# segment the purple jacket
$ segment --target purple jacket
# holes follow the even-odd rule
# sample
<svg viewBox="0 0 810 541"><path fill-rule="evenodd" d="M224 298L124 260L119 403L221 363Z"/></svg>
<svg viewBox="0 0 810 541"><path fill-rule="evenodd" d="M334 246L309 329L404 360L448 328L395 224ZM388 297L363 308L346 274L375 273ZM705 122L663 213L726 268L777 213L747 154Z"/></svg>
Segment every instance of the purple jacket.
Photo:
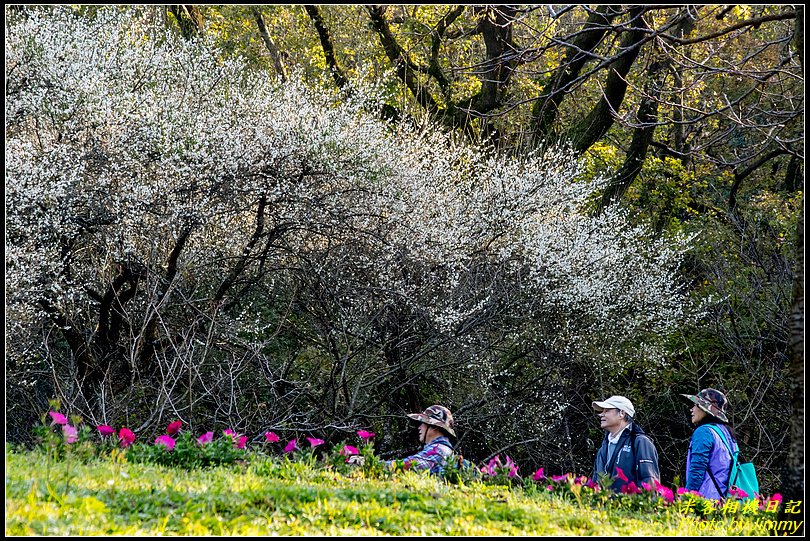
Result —
<svg viewBox="0 0 810 541"><path fill-rule="evenodd" d="M717 500L723 498L727 492L730 469L732 458L723 441L708 424L697 426L692 436L689 446L686 465L686 490L697 490L704 498ZM723 432L727 440L734 449L736 444L725 425L719 424L712 424ZM710 469L722 493L719 493L707 470Z"/></svg>

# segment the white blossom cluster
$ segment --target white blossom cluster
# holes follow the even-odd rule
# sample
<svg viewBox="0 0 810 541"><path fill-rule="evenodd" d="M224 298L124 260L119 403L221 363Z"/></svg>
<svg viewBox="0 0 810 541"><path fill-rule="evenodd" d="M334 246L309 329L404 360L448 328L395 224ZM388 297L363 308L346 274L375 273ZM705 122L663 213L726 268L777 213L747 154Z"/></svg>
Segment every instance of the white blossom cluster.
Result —
<svg viewBox="0 0 810 541"><path fill-rule="evenodd" d="M603 184L603 179L581 180L578 161L571 153L559 149L524 159L506 159L496 156L481 156L476 149L452 147L438 140L429 146L437 150L419 169L429 171L430 180L400 176L394 179L399 199L397 221L403 232L397 236L414 258L436 264L444 273L441 288L456 289L471 269L482 262L498 266L505 277L520 288L521 299L513 308L529 317L535 313L562 313L566 327L546 338L558 348L577 350L579 344L588 346L584 336L605 335L621 339L645 333L665 334L685 318L684 299L678 290L676 270L689 239L656 239L642 226L630 226L626 212L614 206L597 215L586 212L587 202ZM489 301L485 291L463 307L434 305L431 309L440 327L450 329L477 312Z"/></svg>
<svg viewBox="0 0 810 541"><path fill-rule="evenodd" d="M392 303L401 303L443 335L463 335L464 324L499 305L499 310L520 321L514 339L531 334L535 317L559 316L535 338L562 350L589 349L592 335L626 340L643 336L664 336L684 314L674 271L687 244L684 239L654 240L646 229L630 226L622 211L610 209L595 217L582 210L601 182L582 181L576 157L562 149L516 160L455 143L437 130L390 126L373 114L377 96L372 89L356 88L351 98L313 89L294 78L284 84L220 53L204 40L189 42L155 31L132 11L100 9L93 20L74 16L69 8L57 7L27 14L6 26L6 268L7 326L21 350L35 342L47 316L43 300L92 340L95 299L87 291L107 291L122 265L135 262L146 271L142 294L126 307L133 329L165 306L156 303L169 288L182 290L184 302L205 302L240 261L248 263L268 292L275 288L273 269L303 268L332 273L343 331L367 332L370 318ZM163 283L171 252L187 234L173 283ZM266 327L247 303L236 320L256 333ZM470 365L486 380L496 377L483 359ZM263 220L262 253L251 241ZM268 230L278 235L273 242L266 241Z"/></svg>

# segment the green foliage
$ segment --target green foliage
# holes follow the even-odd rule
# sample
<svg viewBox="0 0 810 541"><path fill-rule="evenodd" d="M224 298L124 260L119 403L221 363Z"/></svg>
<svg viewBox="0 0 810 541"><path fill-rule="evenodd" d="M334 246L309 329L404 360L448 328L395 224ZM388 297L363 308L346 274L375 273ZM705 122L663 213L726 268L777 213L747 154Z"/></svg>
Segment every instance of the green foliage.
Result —
<svg viewBox="0 0 810 541"><path fill-rule="evenodd" d="M329 451L324 454L323 460L327 468L331 469L337 473L344 475L346 475L355 468L349 463L350 453L346 451L346 442L341 442L340 444L336 445Z"/></svg>
<svg viewBox="0 0 810 541"><path fill-rule="evenodd" d="M68 419L59 413L60 403L58 399L49 400L49 404L53 410L45 413L41 416L41 423L33 428L35 447L48 457L49 461L63 460L69 457L80 460L86 461L95 456L98 450L90 441L90 428L83 423L81 417L75 416Z"/></svg>
<svg viewBox="0 0 810 541"><path fill-rule="evenodd" d="M481 481L482 477L481 471L475 465L475 464L464 458L462 454L458 453L452 453L447 458L443 469L440 476L449 483L454 484L465 484L477 481Z"/></svg>
<svg viewBox="0 0 810 541"><path fill-rule="evenodd" d="M407 471L373 478L357 470L339 476L331 468L296 461L289 455L282 457L253 453L244 469L219 466L195 470L109 459L70 465L63 460L54 464L58 477L71 467L73 483L68 491L57 490L45 480L39 451L16 452L6 448L6 535L450 535L693 535L698 532L716 535L767 533L762 519L772 515L763 512L722 515L712 510L682 512L649 496L623 495L601 500L595 490L575 483L573 477L546 489L546 481L511 487L477 482L453 484L425 472Z"/></svg>
<svg viewBox="0 0 810 541"><path fill-rule="evenodd" d="M215 440L210 432L196 439L180 428L180 421L173 421L162 436L152 445L139 443L111 449L112 437L95 446L85 434L82 444L86 449L107 448L98 460L77 461L72 458L81 443L72 429L64 430L67 420L56 411L45 415L53 419L52 427L43 423L35 428L43 443L30 452L6 447L7 535L249 535L466 534L475 535L663 533L686 533L699 522L713 533L723 534L747 528L752 533L764 533L762 507L781 501L753 500L742 508L725 506L719 522L717 504L687 492L676 502L672 491L662 486L638 488L631 484L619 495L607 490L613 479L603 475L597 483L571 473L546 479L541 467L530 479L517 475L518 467L508 456L502 461L498 455L480 469L457 453L448 457L441 475L412 470L400 460L390 467L374 453L373 432L357 431L364 443L361 450L343 442L324 452L322 439L308 438L311 447L300 450L292 439L284 448L284 455L268 455L266 449L248 450L245 438L227 430ZM350 455L359 455L360 466L348 461ZM279 441L272 432L265 435L268 443Z"/></svg>
<svg viewBox="0 0 810 541"><path fill-rule="evenodd" d="M388 476L390 471L386 466L385 462L375 454L373 446L369 444L363 447L360 454L363 456L363 463L362 468L363 474L367 477L376 477L376 478ZM396 466L392 471L401 471L405 469L404 464L401 464L401 461L397 461Z"/></svg>
<svg viewBox="0 0 810 541"><path fill-rule="evenodd" d="M174 449L170 449L163 445L140 442L134 444L128 449L127 456L128 460L137 463L151 463L166 466L174 466L186 469L191 469L222 465L237 464L247 459L248 453L245 448L239 448L232 437L226 434L214 439L207 443L202 444L189 432L180 432L175 441Z"/></svg>
<svg viewBox="0 0 810 541"><path fill-rule="evenodd" d="M555 358L549 369L561 374L547 384L565 397L599 394L607 385L634 398L644 424L661 445L667 478L682 471L689 427L672 403L679 393L710 385L724 388L736 410L734 420L750 456L763 466L768 489L778 486L777 466L782 463L787 446L785 426L790 411L783 369L787 358L787 313L795 255L795 225L802 194L777 191L778 157L773 168L761 167L741 184L736 215L726 209L735 171L721 164L735 162L744 146L756 147L750 135L736 130L710 144L696 135L722 133L722 115L710 114L705 121L688 126L689 143L700 150L684 161L650 150L638 180L628 189L623 200L640 219L654 224L659 232L682 231L698 234L698 245L679 274L689 279L695 297L707 308L706 316L696 324L678 329L661 359L661 370L651 375L649 363L615 362L633 358L630 350L613 349L598 379L564 371L568 364ZM252 319L264 325L258 330L236 327L239 336L260 344L267 359L285 359L272 369L289 375L276 385L254 385L263 378L258 369L244 372L233 382L256 393L239 395L239 410L259 412L253 428L267 417L261 409L283 395L285 407L294 412L313 412L310 389L320 390L335 373L330 355L313 346L336 325L334 315L327 313L325 326L305 309L289 312L296 284L258 288ZM716 77L704 78L698 71L679 73L683 104L716 113L749 89L751 78L726 76L735 59L745 57L760 78L758 66L781 66L782 57L781 22L730 36L718 50L731 57L716 57ZM544 52L517 69L509 94L510 103L532 102L561 67L563 49L526 34L534 28L560 29L561 35L578 35L584 10L576 9L562 17L536 19L546 10L529 11L516 30L516 43L527 43ZM390 66L361 6L321 6L334 39L339 62L351 79L376 79ZM537 435L535 410L556 402L529 378L538 359L526 355L520 376L503 377L491 403L503 403L503 414L515 415L511 426L494 428L468 421L467 443L474 431L499 442L523 441ZM271 36L292 65L303 69L308 83L333 85L313 25L301 6L260 6ZM480 70L472 69L482 58L483 42L479 34L466 32L478 22L471 8L448 29L459 38L443 42L438 60L442 69L452 75L447 92L442 92L427 78L422 81L440 106L474 96L481 88ZM257 32L250 6L202 6L207 31L227 53L236 53L262 69L273 71L271 59ZM448 6L388 7L392 30L416 63L428 63L432 33ZM140 443L133 448L130 459L191 469L233 463L242 459L226 439L204 450L178 440L175 451ZM67 445L63 428L44 419L36 434L38 444L50 461L70 460L83 462L117 448L112 438L93 450L86 442L92 430L76 419L77 441ZM619 169L632 131L624 121L586 154L588 178ZM558 131L582 116L603 93L600 69L579 88L572 88L560 112ZM32 381L28 372L11 370L8 431L19 430L21 406L64 386L59 380L37 389L17 386L19 381ZM758 15L751 6L736 6L721 17L698 18L693 36L701 36ZM491 114L505 141L517 142L526 128L525 114L517 107L510 113L502 109ZM151 394L135 387L127 392L115 416L147 420ZM369 478L392 475L372 453L360 470L353 470L333 451L333 470L340 474L361 472ZM639 62L629 78L634 83L618 116L627 120L636 109L647 63ZM206 341L204 361L190 360L201 374L216 373L227 360L214 341ZM392 105L414 109L415 100L398 78L385 78ZM527 452L550 461L564 432L554 432ZM592 449L572 449L570 440L562 443L572 462L592 460ZM683 49L687 57L701 58L715 46L711 41ZM766 94L791 100L804 81L796 76L797 83ZM456 386L458 401L479 394L469 378ZM655 141L679 151L689 151L674 144L664 124L657 129ZM200 419L218 410L221 404L203 400L194 404ZM303 475L303 455L292 457L286 475ZM417 396L423 404L446 400L450 393L432 384L439 397ZM53 355L61 344L45 343L48 353L70 367L71 354ZM466 472L451 467L445 475L449 481L466 482ZM516 479L503 472L491 485L513 485ZM648 12L661 24L671 16L665 9ZM362 359L343 348L334 352L337 358ZM136 8L153 10L156 23L167 7ZM95 15L98 6L83 6L77 12ZM659 121L675 116L662 104ZM452 373L437 373L435 378L447 382ZM763 118L749 124L760 132ZM748 53L765 50L760 61ZM751 100L761 100L762 92L751 92ZM206 281L199 272L193 288ZM583 432L573 426L574 443ZM20 362L10 358L7 365L13 369ZM319 402L333 399L316 392ZM354 368L350 361L345 372L351 377ZM33 373L50 374L37 365ZM490 450L474 447L484 457ZM528 433L516 432L523 422ZM763 13L782 8L770 6Z"/></svg>

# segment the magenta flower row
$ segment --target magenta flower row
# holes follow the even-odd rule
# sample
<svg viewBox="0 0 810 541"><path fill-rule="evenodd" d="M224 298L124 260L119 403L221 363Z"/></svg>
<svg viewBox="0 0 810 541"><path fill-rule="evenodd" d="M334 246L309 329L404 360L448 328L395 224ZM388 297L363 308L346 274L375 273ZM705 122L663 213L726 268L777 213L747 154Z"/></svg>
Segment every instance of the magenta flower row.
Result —
<svg viewBox="0 0 810 541"><path fill-rule="evenodd" d="M634 482L630 482L625 473L617 467L618 478L626 483L620 491L626 494L641 494L645 492L656 492L667 502L672 503L676 496L671 489L662 485L656 479L652 486L643 482L640 489ZM509 479L518 476L518 466L507 454L503 462L497 454L486 464L480 467L480 472L486 477L494 477L503 471ZM51 426L61 425L67 444L75 443L78 439L78 430L68 423L67 418L59 412L48 411L52 421ZM597 491L601 490L599 484L586 476L576 476L572 472L561 475L552 475L550 479L553 483L570 482L577 485L582 485ZM180 432L182 425L181 420L176 420L167 425L166 434L156 437L155 444L166 447L170 451L174 449L176 442L172 436ZM120 447L125 448L131 445L136 439L135 435L129 428L123 427L118 432ZM238 449L244 449L247 443L247 436L238 434L229 428L224 430L223 434L231 437L234 444ZM107 425L97 425L97 429L103 439L116 433L115 429ZM348 457L361 454L355 446L344 445L339 454ZM297 439L290 439L283 449L286 454L299 450ZM196 438L201 446L213 441L213 432L209 431ZM358 429L357 434L366 444L374 437L375 433ZM544 468L540 467L531 477L532 481L539 482L549 478L545 477ZM279 435L269 431L264 433L266 443L275 443L280 441ZM322 438L306 437L312 449L326 443ZM733 486L730 492L731 497L745 498L749 495ZM678 496L690 493L697 496L702 496L698 492L679 487L676 491ZM782 495L776 492L770 499L781 501ZM549 484L545 487L550 491L554 491L554 485Z"/></svg>
<svg viewBox="0 0 810 541"><path fill-rule="evenodd" d="M674 503L676 493L679 496L690 494L701 497L703 496L697 491L690 491L683 487L678 487L675 492L671 489L654 480L652 485L642 481L640 488L626 476L622 469L617 467L617 478L625 482L620 492L626 494L642 494L646 492L654 492L661 496L667 503ZM546 489L552 492L555 488L555 484L564 483L585 486L597 492L602 490L598 483L586 476L577 476L572 473L568 473L561 475L552 475L549 479L544 472L544 468L540 467L532 476L532 480L538 483L548 479L554 484L547 484ZM481 473L486 477L494 477L500 473L505 473L510 479L517 476L518 467L508 455L503 462L497 454L485 465L480 468ZM729 495L739 498L747 498L748 494L733 486ZM782 502L782 494L776 493L767 499ZM761 495L755 494L760 500L760 508L764 508L764 502Z"/></svg>
<svg viewBox="0 0 810 541"><path fill-rule="evenodd" d="M75 443L78 439L78 432L76 428L69 424L67 418L61 413L54 411L47 412L52 419L51 426L61 424L67 443ZM181 431L183 421L175 420L167 426L166 433L157 437L154 443L165 447L169 450L173 450L177 441L172 437ZM134 443L136 436L129 428L124 427L117 431L120 447L125 448ZM231 437L236 448L245 449L247 442L247 436L238 434L229 428L223 431L224 435ZM97 425L97 429L102 438L106 438L116 434L116 430L108 425ZM201 446L213 441L214 432L208 431L198 437L197 441ZM286 454L299 450L297 439L290 439L283 449ZM366 444L374 437L375 433L364 430L358 430L357 434ZM359 450L355 447L345 444L340 453L348 457L354 454L359 454ZM264 434L266 443L274 443L280 441L279 435L269 431ZM322 438L306 437L313 449L325 443Z"/></svg>

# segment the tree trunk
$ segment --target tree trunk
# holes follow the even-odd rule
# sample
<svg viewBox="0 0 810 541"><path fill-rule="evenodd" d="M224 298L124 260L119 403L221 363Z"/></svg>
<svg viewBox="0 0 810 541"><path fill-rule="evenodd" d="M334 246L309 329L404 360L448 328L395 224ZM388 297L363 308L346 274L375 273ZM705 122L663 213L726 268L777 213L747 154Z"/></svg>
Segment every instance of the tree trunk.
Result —
<svg viewBox="0 0 810 541"><path fill-rule="evenodd" d="M496 108L501 102L503 89L507 86L514 69L514 61L508 59L515 49L512 36L512 29L516 8L508 6L501 6L495 9L489 7L481 18L479 25L486 49L486 58L480 78L482 82L482 88L475 100L474 107L477 112L486 113Z"/></svg>
<svg viewBox="0 0 810 541"><path fill-rule="evenodd" d="M626 30L621 42L621 50L618 57L608 68L608 74L602 97L586 118L572 127L568 132L568 136L577 152L583 152L589 148L605 134L612 125L615 117L624 99L627 88L627 75L640 52L642 45L648 38L648 29L642 17L645 12L645 8L636 8L631 11L630 28Z"/></svg>
<svg viewBox="0 0 810 541"><path fill-rule="evenodd" d="M804 223L804 195L797 223L796 258L796 270L794 276L793 299L789 325L791 350L788 378L790 386L792 412L790 422L790 444L782 475L781 490L785 503L792 500L800 502L797 514L786 513L784 504L780 509L779 520L789 520L802 525L795 534L804 536L804 475L805 471L804 436L804 352L803 348L804 338L804 249L803 245ZM803 5L797 5L796 11L794 43L800 56L803 72Z"/></svg>
<svg viewBox="0 0 810 541"><path fill-rule="evenodd" d="M203 22L203 18L201 13L199 7L192 5L170 5L169 9L174 16L184 38L188 40L194 38L202 32Z"/></svg>
<svg viewBox="0 0 810 541"><path fill-rule="evenodd" d="M288 81L287 69L282 56L275 43L270 36L259 7L253 6L251 10L258 27L261 37L273 60L274 68L280 77L282 82Z"/></svg>
<svg viewBox="0 0 810 541"><path fill-rule="evenodd" d="M318 34L319 38L325 57L327 65L328 66L337 86L342 89L348 84L348 80L340 66L337 59L329 30L317 5L305 5L305 10L312 20Z"/></svg>
<svg viewBox="0 0 810 541"><path fill-rule="evenodd" d="M533 146L537 146L552 130L556 119L559 106L565 96L570 89L570 85L578 78L582 68L592 56L592 52L610 29L611 22L618 15L619 10L609 5L601 5L591 12L583 30L565 50L564 60L545 86L542 96L534 102L531 119Z"/></svg>
<svg viewBox="0 0 810 541"><path fill-rule="evenodd" d="M799 505L800 514L786 514L784 505L780 510L780 520L801 521L802 526L796 534L803 535L804 505L804 477L805 469L804 458L804 352L803 348L804 334L804 296L803 285L804 281L803 248L804 214L803 199L797 226L797 267L794 277L793 302L789 320L791 352L788 380L790 386L792 414L790 421L790 443L786 461L783 468L781 484L781 492L786 503L791 500L803 502Z"/></svg>
<svg viewBox="0 0 810 541"><path fill-rule="evenodd" d="M658 81L659 75L663 69L663 63L657 62L650 69L650 82L647 89L648 97L643 100L639 107L637 118L638 125L634 130L631 143L622 166L611 180L603 195L598 208L600 212L609 205L621 199L628 188L641 171L651 142L655 131L658 112L658 104L661 83Z"/></svg>

